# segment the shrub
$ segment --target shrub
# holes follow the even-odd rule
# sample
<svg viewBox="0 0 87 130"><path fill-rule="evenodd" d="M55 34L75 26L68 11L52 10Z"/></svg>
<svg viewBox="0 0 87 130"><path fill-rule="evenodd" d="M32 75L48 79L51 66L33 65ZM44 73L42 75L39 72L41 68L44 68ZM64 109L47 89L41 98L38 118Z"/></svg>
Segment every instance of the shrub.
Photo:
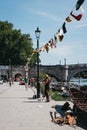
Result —
<svg viewBox="0 0 87 130"><path fill-rule="evenodd" d="M52 99L56 101L61 101L65 99L60 95L59 94L56 90L56 92L53 92L51 89L50 91L50 95Z"/></svg>

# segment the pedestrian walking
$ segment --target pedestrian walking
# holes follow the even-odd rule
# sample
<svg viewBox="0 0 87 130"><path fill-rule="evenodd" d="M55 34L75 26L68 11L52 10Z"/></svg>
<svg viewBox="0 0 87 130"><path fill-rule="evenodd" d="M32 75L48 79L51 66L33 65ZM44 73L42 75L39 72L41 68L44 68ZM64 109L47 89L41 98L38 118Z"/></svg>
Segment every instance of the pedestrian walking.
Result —
<svg viewBox="0 0 87 130"><path fill-rule="evenodd" d="M11 88L12 81L10 77L9 80L9 85Z"/></svg>
<svg viewBox="0 0 87 130"><path fill-rule="evenodd" d="M24 79L26 91L28 90L28 77L25 77Z"/></svg>

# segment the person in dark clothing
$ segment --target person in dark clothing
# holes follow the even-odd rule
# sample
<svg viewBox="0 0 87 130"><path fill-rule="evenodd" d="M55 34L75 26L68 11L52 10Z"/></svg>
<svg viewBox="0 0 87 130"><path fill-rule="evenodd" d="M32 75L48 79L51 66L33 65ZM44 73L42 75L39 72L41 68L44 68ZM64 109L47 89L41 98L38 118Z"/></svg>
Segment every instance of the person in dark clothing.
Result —
<svg viewBox="0 0 87 130"><path fill-rule="evenodd" d="M11 78L9 78L9 85L11 88L12 83Z"/></svg>
<svg viewBox="0 0 87 130"><path fill-rule="evenodd" d="M45 78L44 83L45 87L45 91L46 101L47 102L51 101L49 99L49 93L50 83L50 79L48 75L46 75Z"/></svg>
<svg viewBox="0 0 87 130"><path fill-rule="evenodd" d="M65 102L61 108L63 111L71 110L69 102Z"/></svg>

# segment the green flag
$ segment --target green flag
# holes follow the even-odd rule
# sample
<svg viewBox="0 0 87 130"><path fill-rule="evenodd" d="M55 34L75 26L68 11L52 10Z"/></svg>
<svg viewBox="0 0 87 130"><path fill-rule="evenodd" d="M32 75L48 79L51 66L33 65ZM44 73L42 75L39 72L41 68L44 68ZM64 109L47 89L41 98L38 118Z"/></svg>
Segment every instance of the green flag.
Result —
<svg viewBox="0 0 87 130"><path fill-rule="evenodd" d="M75 7L76 7L76 10L78 10L85 0L78 0Z"/></svg>

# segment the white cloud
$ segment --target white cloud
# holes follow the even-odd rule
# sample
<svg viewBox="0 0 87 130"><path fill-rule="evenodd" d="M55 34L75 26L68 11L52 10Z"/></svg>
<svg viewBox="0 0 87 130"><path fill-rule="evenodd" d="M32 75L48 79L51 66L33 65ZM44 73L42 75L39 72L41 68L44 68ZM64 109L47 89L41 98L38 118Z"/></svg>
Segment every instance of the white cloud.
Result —
<svg viewBox="0 0 87 130"><path fill-rule="evenodd" d="M49 13L42 11L36 11L35 13L38 15L43 16L49 19L51 19L58 22L59 20L60 19L56 16L50 13Z"/></svg>
<svg viewBox="0 0 87 130"><path fill-rule="evenodd" d="M84 27L87 27L87 23L83 23L76 26L78 28Z"/></svg>
<svg viewBox="0 0 87 130"><path fill-rule="evenodd" d="M29 12L32 12L34 14L45 17L49 19L53 20L57 22L60 20L61 22L61 19L57 16L53 15L55 14L50 13L40 10L35 10L31 8L27 9L25 9Z"/></svg>
<svg viewBox="0 0 87 130"><path fill-rule="evenodd" d="M49 51L50 54L54 53L52 54L60 56L65 56L70 55L71 51L73 47L69 45L64 45L62 46L57 46L57 48L55 48Z"/></svg>

